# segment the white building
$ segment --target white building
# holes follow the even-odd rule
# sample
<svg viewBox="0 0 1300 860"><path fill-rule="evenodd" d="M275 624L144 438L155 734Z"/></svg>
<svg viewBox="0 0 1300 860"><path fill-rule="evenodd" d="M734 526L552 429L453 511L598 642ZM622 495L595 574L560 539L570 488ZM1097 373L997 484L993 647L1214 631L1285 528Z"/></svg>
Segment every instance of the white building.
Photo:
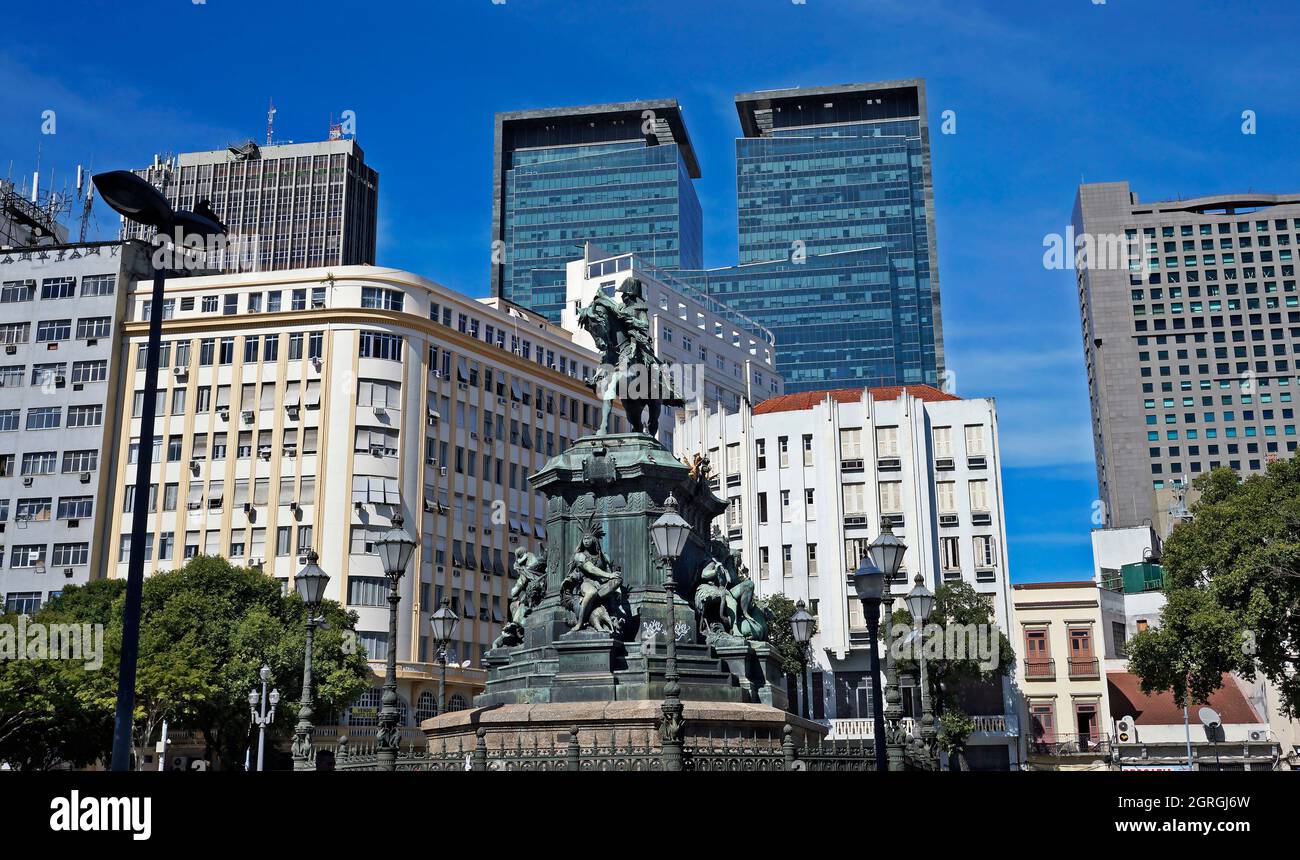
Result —
<svg viewBox="0 0 1300 860"><path fill-rule="evenodd" d="M784 383L775 366L775 342L771 333L756 322L630 253L610 255L587 243L583 258L568 263L566 301L560 322L578 344L596 350L592 336L578 326L578 308L589 303L599 290L613 298L620 284L629 277L640 279L649 311L651 331L656 355L680 369L689 413L721 407L730 413L738 410L743 400L752 404L784 393ZM666 413L661 419L659 439L672 450L673 417Z"/></svg>
<svg viewBox="0 0 1300 860"><path fill-rule="evenodd" d="M84 583L102 570L104 545L99 539L112 500L111 463L121 421L116 381L121 373L121 352L115 348L127 296L136 278L150 275L148 248L141 243L108 242L0 251L0 479L0 586L5 610L31 612L69 585Z"/></svg>
<svg viewBox="0 0 1300 860"><path fill-rule="evenodd" d="M717 492L729 501L726 523L731 544L742 549L760 595L782 593L794 600L804 599L819 623L812 645L810 716L829 721L835 736L871 735L866 622L850 579L884 518L908 547L903 568L890 587L901 598L918 572L932 590L949 581L964 580L988 600L1001 631L1008 631L1011 614L996 409L991 399L960 399L928 386L807 392L777 397L728 415L715 410L680 420L676 429L676 454L686 461L699 452L710 458ZM966 702L980 729L972 738L971 766L1004 769L1018 763L1016 701L1009 681ZM907 715L920 714L915 687L903 699Z"/></svg>
<svg viewBox="0 0 1300 860"><path fill-rule="evenodd" d="M427 619L446 596L462 617L450 654L448 703L464 705L483 678L480 660L504 621L515 547L539 551L545 534L543 499L528 488L526 478L577 437L592 432L599 417L598 404L581 381L597 359L553 326L542 326L475 301L413 274L386 268L349 267L196 277L168 282L164 315L153 507L148 526L146 571L174 568L200 552L259 567L288 586L312 547L331 578L326 596L358 612L361 643L378 672L389 647L397 648L404 705L425 719L434 705L438 674ZM127 439L118 449L112 518L107 536L110 575L126 575L139 406L143 393L148 294L142 289L130 297L127 366ZM373 544L400 512L419 545L402 587L398 640L389 643L385 582ZM373 724L378 688L354 710L352 724Z"/></svg>

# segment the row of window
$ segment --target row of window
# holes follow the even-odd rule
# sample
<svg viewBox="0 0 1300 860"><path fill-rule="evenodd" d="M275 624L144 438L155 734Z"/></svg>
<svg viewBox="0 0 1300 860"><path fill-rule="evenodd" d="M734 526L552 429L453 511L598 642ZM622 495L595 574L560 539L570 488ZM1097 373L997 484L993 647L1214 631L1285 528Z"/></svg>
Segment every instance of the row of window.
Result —
<svg viewBox="0 0 1300 860"><path fill-rule="evenodd" d="M42 279L40 287L40 299L45 300L52 300L72 298L78 295L77 280L74 276L61 276ZM36 279L21 279L0 282L0 304L25 302L34 300L36 296ZM116 274L102 274L82 276L79 294L84 297L107 296L114 294L116 287Z"/></svg>
<svg viewBox="0 0 1300 860"><path fill-rule="evenodd" d="M29 452L22 455L20 475L27 476L53 475L59 470L60 458L58 452ZM98 451L93 449L65 451L62 455L62 474L90 473L97 469L98 459ZM0 478L13 476L16 454L0 454Z"/></svg>
<svg viewBox="0 0 1300 860"><path fill-rule="evenodd" d="M39 430L56 429L63 427L63 407L54 406L50 407L28 407L24 429L29 430ZM67 406L67 428L99 427L103 422L103 405ZM2 409L0 413L0 432L16 431L20 429L20 409Z"/></svg>
<svg viewBox="0 0 1300 860"><path fill-rule="evenodd" d="M85 542L53 543L53 552L47 557L47 551L51 548L46 544L17 544L8 548L11 569L35 569L40 573L42 568L55 567L74 567L87 565L89 556L89 543ZM0 566L3 566L6 547L0 545Z"/></svg>
<svg viewBox="0 0 1300 860"><path fill-rule="evenodd" d="M39 386L45 389L60 388L70 382L75 385L107 381L108 360L73 361L70 380L67 373L68 362L38 363L31 366L30 382L31 386ZM22 387L28 383L27 364L0 366L0 388Z"/></svg>
<svg viewBox="0 0 1300 860"><path fill-rule="evenodd" d="M840 461L863 460L868 452L863 447L862 428L845 428L840 430ZM880 459L901 457L898 426L875 428L875 456ZM966 425L964 429L965 450L967 457L987 455L985 427L981 425ZM953 454L952 426L939 426L932 429L933 454L937 458L951 458ZM733 443L726 447L726 469L728 476L741 474L741 444ZM778 467L784 469L790 466L790 436L779 436L777 440ZM812 434L803 434L801 440L802 460L803 466L812 466L814 462L814 438ZM766 439L754 439L755 465L756 470L765 470L768 464Z"/></svg>
<svg viewBox="0 0 1300 860"><path fill-rule="evenodd" d="M861 516L867 513L867 483L842 484L843 509L846 516ZM883 481L878 483L878 500L880 513L901 513L904 509L902 482ZM985 513L991 511L988 479L968 481L968 497L971 511ZM936 481L936 500L938 512L942 514L957 513L957 500L956 481ZM803 520L816 520L816 492L814 488L804 488ZM779 490L782 523L794 521L790 490ZM768 493L760 491L757 495L757 516L760 525L768 523Z"/></svg>
<svg viewBox="0 0 1300 860"><path fill-rule="evenodd" d="M195 530L184 532L183 558L188 559L202 555L223 556L233 560L246 559L251 563L264 561L266 557L267 528L252 528L246 533L244 529L234 529L223 547L220 530L208 530L200 542L200 532ZM308 525L278 527L275 531L275 556L280 557L304 554L313 548L313 527ZM175 532L167 531L159 534L156 541L153 533L146 534L144 544L144 557L147 562L156 559L163 562L175 558L176 544ZM119 563L126 563L130 555L132 543L131 533L120 534Z"/></svg>
<svg viewBox="0 0 1300 860"><path fill-rule="evenodd" d="M37 321L35 343L58 343L72 338L73 326L72 319ZM110 316L81 318L76 320L76 337L79 341L110 337L112 327L112 320ZM0 324L0 344L21 344L29 342L31 335L31 323L25 322Z"/></svg>

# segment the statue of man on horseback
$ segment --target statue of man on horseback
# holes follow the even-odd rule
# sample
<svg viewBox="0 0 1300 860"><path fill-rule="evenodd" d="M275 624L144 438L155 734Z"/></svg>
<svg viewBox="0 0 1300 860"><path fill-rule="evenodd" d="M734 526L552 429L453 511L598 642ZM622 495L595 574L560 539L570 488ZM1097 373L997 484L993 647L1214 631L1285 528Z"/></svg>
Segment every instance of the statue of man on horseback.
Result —
<svg viewBox="0 0 1300 860"><path fill-rule="evenodd" d="M579 325L591 334L602 357L602 365L586 382L602 400L601 421L596 435L608 435L610 414L615 397L622 402L633 432L657 435L660 411L663 406L681 406L684 402L678 381L654 352L650 329L648 309L640 279L628 278L619 286L617 302L599 290L588 305L579 310ZM643 410L647 412L646 420L641 419Z"/></svg>

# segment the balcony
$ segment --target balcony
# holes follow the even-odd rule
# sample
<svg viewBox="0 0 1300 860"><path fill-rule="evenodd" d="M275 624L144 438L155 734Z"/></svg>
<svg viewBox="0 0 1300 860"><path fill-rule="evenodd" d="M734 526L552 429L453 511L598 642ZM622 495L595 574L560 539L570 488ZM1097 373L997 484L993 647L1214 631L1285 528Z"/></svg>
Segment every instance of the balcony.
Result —
<svg viewBox="0 0 1300 860"><path fill-rule="evenodd" d="M1056 674L1055 663L1053 659L1046 659L1026 660L1024 665L1025 671L1025 679L1032 681L1056 681Z"/></svg>
<svg viewBox="0 0 1300 860"><path fill-rule="evenodd" d="M1100 679L1099 660L1095 658L1069 658L1068 663L1068 672L1070 680Z"/></svg>
<svg viewBox="0 0 1300 860"><path fill-rule="evenodd" d="M872 739L874 735L874 722L872 718L839 718L822 721L830 727L829 739ZM1007 731L1005 715L980 715L971 717L974 724L974 734L1003 734ZM905 731L915 734L919 729L917 719L910 717L902 717L900 723Z"/></svg>
<svg viewBox="0 0 1300 860"><path fill-rule="evenodd" d="M1100 734L1069 735L1045 733L1029 740L1028 749L1031 756L1067 757L1072 756L1104 756L1110 753L1110 740L1108 736Z"/></svg>

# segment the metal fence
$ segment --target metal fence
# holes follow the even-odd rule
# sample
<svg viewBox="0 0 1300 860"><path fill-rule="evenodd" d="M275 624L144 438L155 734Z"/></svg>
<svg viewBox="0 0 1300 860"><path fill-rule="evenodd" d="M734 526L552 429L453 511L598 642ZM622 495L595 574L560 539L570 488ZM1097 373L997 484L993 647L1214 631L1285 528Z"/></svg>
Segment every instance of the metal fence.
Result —
<svg viewBox="0 0 1300 860"><path fill-rule="evenodd" d="M519 740L514 747L488 747L486 729L480 728L474 737L457 739L455 748L431 754L426 745L404 740L395 765L398 771L659 771L664 769L662 747L646 744L591 741L583 745L577 727L568 731L566 740L526 743ZM796 742L793 727L786 725L779 740L770 736L703 738L682 747L683 771L876 771L874 745L868 740L824 740L802 745ZM315 769L359 771L378 770L378 745L373 735L356 740L344 735L334 744L316 744L313 751ZM932 754L910 737L904 752L904 767L908 770L937 770Z"/></svg>

